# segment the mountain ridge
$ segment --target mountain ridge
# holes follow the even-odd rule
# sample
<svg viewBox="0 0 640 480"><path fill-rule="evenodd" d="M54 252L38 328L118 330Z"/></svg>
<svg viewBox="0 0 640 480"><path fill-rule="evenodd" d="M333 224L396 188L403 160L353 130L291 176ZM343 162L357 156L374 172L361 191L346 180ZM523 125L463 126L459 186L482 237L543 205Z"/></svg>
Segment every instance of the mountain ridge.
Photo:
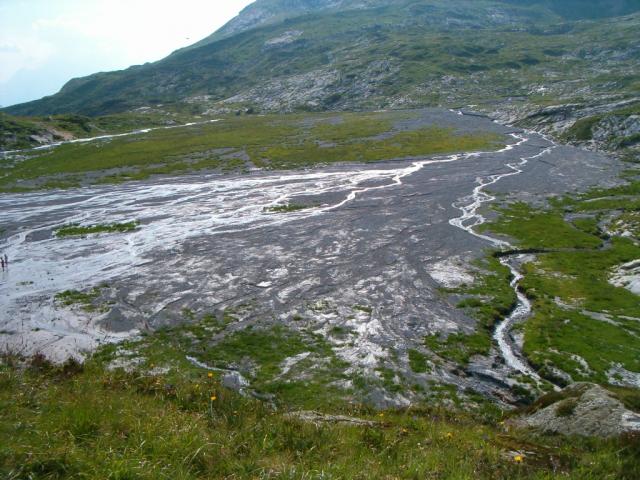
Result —
<svg viewBox="0 0 640 480"><path fill-rule="evenodd" d="M501 43L499 35L515 33L550 36L576 27L554 12L560 2L541 0L532 4L518 0L445 2L439 0L390 2L382 0L331 0L326 2L315 0L262 0L250 5L238 16L211 36L189 47L175 52L159 62L135 66L121 71L100 73L70 80L57 94L39 100L5 108L6 112L19 115L40 115L60 113L76 113L94 115L119 112L156 103L182 102L191 97L205 95L222 101L267 81L277 78L314 72L316 67L334 65L343 77L352 74L339 62L350 55L347 44L364 62L397 58L404 65L413 62L439 62L439 73L446 75L461 69L460 62L474 55L475 51L456 51L459 43L466 43L459 48L472 46L474 30L482 43ZM447 64L427 52L442 46L437 44L432 48L419 37L440 33L440 43L449 42L451 51L444 50L441 54L452 56ZM611 13L632 11L640 8L640 2L623 0ZM501 67L479 60L472 68L490 70ZM266 22L256 21L255 11L271 12ZM400 38L405 28L415 34L410 38ZM413 58L403 55L403 51L417 51ZM602 5L602 0L589 0L590 5ZM513 58L503 62L517 68ZM287 32L294 32L295 38L286 38Z"/></svg>

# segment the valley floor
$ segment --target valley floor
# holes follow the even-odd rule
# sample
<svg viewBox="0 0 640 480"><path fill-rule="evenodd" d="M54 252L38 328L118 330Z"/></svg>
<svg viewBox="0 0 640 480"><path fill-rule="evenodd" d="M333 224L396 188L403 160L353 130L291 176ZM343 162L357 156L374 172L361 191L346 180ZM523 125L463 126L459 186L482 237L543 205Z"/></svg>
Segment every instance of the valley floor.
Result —
<svg viewBox="0 0 640 480"><path fill-rule="evenodd" d="M442 394L439 385L445 383L444 395L467 389L506 403L518 400L517 387L526 392L531 386L487 339L479 338L482 348L466 352L462 343L455 347L464 357L448 355L446 349L424 338L464 338L488 326L454 305L467 294L449 290L474 284L486 267L472 265L493 242L470 234L467 227L484 220L477 210L489 198L480 188L504 189L520 200L543 198L610 182L617 167L614 159L573 148L558 146L542 136L500 126L488 120L440 110L424 110L395 121L414 123L412 129L433 125L502 137L509 146L477 153L430 156L371 164L344 164L297 171L256 171L241 175L195 175L68 190L3 195L0 199L5 219L2 249L11 257L10 268L3 273L0 293L3 303L0 338L4 349L26 355L41 352L57 360L80 355L102 344L136 337L141 333L183 324L208 326L210 332L201 338L193 332L182 332L183 354L204 362L211 361L236 370L264 388L278 382L329 384L338 392L350 392L379 407L401 406ZM225 354L224 341L246 344L250 330L270 333L278 342L295 335L300 344L264 373L256 352ZM504 314L515 300L508 284L503 299L486 299L495 306L504 301Z"/></svg>
<svg viewBox="0 0 640 480"><path fill-rule="evenodd" d="M136 161L136 144L146 159L157 146L146 134L69 146L66 152L81 159L68 167L86 173L84 188L47 189L64 159L65 149L3 163L6 178L23 181L29 192L1 194L0 248L11 260L0 276L0 347L8 353L0 359L0 473L9 479L99 478L122 479L181 478L345 479L349 478L634 479L639 468L638 435L628 434L608 440L568 439L514 428L513 417L558 402L557 415L572 416L576 400L553 392L559 386L583 379L603 384L631 411L639 411L638 374L636 263L639 257L636 171L626 171L627 183L617 177L624 166L612 157L560 145L536 133L501 126L487 119L440 110L394 113L384 121L364 115L352 119L288 117L289 125L308 125L295 135L322 135L321 152L307 136L298 150L293 139L275 150L275 137L264 138L240 159L247 170L212 171L123 182L124 178L106 178L96 166L135 167L144 179L152 172ZM219 124L207 125L208 137L195 144L204 127L195 125L177 133L190 155L211 150ZM340 157L352 143L363 152L377 144L374 158ZM258 170L254 162L269 150L274 156ZM552 392L524 410L517 407L546 392Z"/></svg>

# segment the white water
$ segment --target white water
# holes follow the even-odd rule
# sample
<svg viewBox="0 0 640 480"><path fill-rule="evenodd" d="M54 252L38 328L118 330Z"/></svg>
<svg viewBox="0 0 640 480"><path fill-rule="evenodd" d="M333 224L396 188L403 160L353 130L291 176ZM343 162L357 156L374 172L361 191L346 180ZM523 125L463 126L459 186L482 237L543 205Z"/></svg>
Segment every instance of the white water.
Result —
<svg viewBox="0 0 640 480"><path fill-rule="evenodd" d="M0 247L12 259L12 268L0 286L0 298L7 302L17 298L94 285L126 273L145 261L145 255L154 250L175 251L189 237L250 230L284 223L314 215L320 215L343 206L364 193L402 185L402 179L429 165L454 162L466 158L481 156L482 152L455 155L414 162L406 167L386 169L356 169L232 177L212 175L176 179L157 184L139 183L61 191L0 196L0 209L9 224L33 224L37 225L8 238ZM84 238L47 238L33 242L29 237L42 235L70 223L95 224L128 222L139 220L143 226L137 231L120 235L91 235ZM266 208L287 203L288 199L299 195L315 195L345 192L345 198L337 203L285 214L264 213ZM519 142L498 152L506 152L527 140L517 137ZM380 185L357 188L366 182L386 182Z"/></svg>
<svg viewBox="0 0 640 480"><path fill-rule="evenodd" d="M463 199L461 204L455 206L462 211L462 215L449 221L451 225L460 228L477 237L485 240L495 247L508 249L513 247L509 242L476 232L474 228L486 222L486 218L479 212L480 207L485 203L495 200L494 196L486 193L485 188L496 183L504 178L522 173L524 167L529 161L547 154L558 146L554 145L531 157L522 157L518 163L510 163L506 165L511 171L501 174L492 175L486 178L479 178L471 196ZM495 328L494 338L498 345L499 350L507 365L511 368L540 382L544 380L530 367L514 349L512 343L509 339L510 331L514 324L526 318L531 313L531 302L518 290L518 285L522 277L521 273L511 264L507 258L503 258L499 261L509 269L513 278L510 284L517 296L517 305L513 312Z"/></svg>
<svg viewBox="0 0 640 480"><path fill-rule="evenodd" d="M7 330L20 332L24 343L37 336L40 348L73 337L76 346L65 345L65 352L74 348L92 349L96 337L109 341L119 341L123 335L109 336L94 325L90 319L74 318L65 312L63 320L53 301L54 294L69 289L81 289L142 271L152 252L166 252L170 256L180 255L181 245L190 237L251 230L324 214L347 204L366 192L401 186L404 179L429 165L447 163L510 151L528 141L525 136L511 135L518 141L499 151L452 155L419 161L397 168L362 169L358 167L275 174L260 173L236 177L215 175L195 176L164 180L160 183L134 183L112 186L0 196L0 210L9 225L34 225L6 239L0 247L11 258L11 269L0 276L0 302L5 306L0 312L0 325ZM141 221L141 228L134 232L116 235L91 235L84 238L53 238L49 232L70 223L91 224L127 222L132 220ZM485 220L476 212L481 204L494 199L482 189L506 176L521 173L517 166L507 165L514 171L480 180L473 192L471 205L460 207L464 215L451 223L497 245L499 241L474 233L472 228ZM315 208L284 214L265 213L265 208L283 204L297 195L314 195L335 192L344 196L342 200ZM506 358L510 358L507 345L504 352ZM376 186L362 187L373 182Z"/></svg>
<svg viewBox="0 0 640 480"><path fill-rule="evenodd" d="M82 290L129 275L144 275L152 252L166 252L166 258L179 257L182 244L190 237L248 230L277 225L314 215L322 215L351 201L364 192L401 185L403 178L430 164L454 161L461 157L453 155L390 169L357 169L299 172L280 174L259 174L236 177L214 175L185 177L164 181L160 184L139 183L61 191L55 191L0 196L0 210L8 225L32 225L0 243L0 251L8 255L11 262L9 270L0 273L0 327L11 335L0 335L0 346L29 355L39 351L58 361L94 348L101 342L119 341L138 331L112 335L100 329L98 316L77 314L56 308L54 294L70 289ZM114 235L91 235L84 238L54 238L50 231L70 223L93 224L125 222L139 220L142 228L134 232ZM344 200L316 208L284 214L265 213L264 208L285 203L293 196L328 193L344 194ZM377 182L375 187L360 187L367 182Z"/></svg>

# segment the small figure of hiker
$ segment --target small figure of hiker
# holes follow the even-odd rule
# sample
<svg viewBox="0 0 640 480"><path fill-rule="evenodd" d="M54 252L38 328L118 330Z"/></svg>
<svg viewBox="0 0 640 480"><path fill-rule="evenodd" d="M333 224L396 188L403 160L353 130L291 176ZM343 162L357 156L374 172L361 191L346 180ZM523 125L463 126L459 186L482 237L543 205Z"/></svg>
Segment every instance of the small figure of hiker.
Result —
<svg viewBox="0 0 640 480"><path fill-rule="evenodd" d="M5 269L5 262L4 257L0 257L0 264L3 272Z"/></svg>
<svg viewBox="0 0 640 480"><path fill-rule="evenodd" d="M5 253L3 257L0 258L2 261L2 268L3 270L7 269L8 271L9 262L7 254Z"/></svg>

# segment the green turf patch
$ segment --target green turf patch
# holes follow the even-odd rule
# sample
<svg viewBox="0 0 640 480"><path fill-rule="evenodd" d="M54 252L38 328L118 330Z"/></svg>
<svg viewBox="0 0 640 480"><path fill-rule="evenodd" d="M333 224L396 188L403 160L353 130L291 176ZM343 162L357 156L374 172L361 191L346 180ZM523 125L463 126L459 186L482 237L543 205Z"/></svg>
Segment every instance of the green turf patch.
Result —
<svg viewBox="0 0 640 480"><path fill-rule="evenodd" d="M294 204L287 204L285 205L279 205L265 208L264 211L270 213L287 213L299 211L314 207L310 205Z"/></svg>
<svg viewBox="0 0 640 480"><path fill-rule="evenodd" d="M562 215L555 211L542 211L536 210L524 203L519 202L497 209L501 216L499 221L485 224L480 227L480 231L489 231L516 239L518 247L525 249L569 249L594 248L602 244L602 240L576 228L570 223L566 222Z"/></svg>
<svg viewBox="0 0 640 480"><path fill-rule="evenodd" d="M138 222L134 222L107 224L101 224L85 226L74 224L68 225L55 230L55 235L58 237L83 236L91 234L106 233L125 233L137 230L139 225Z"/></svg>
<svg viewBox="0 0 640 480"><path fill-rule="evenodd" d="M520 202L499 209L501 216L495 221L485 225L482 230L509 236L519 248L538 251L536 260L521 267L524 279L519 284L532 303L533 315L524 325L525 340L523 350L531 364L545 377L557 383L566 383L568 379L593 381L606 384L611 381L610 370L618 365L632 372L640 372L640 324L633 318L640 318L640 304L636 295L625 289L611 285L609 278L615 268L640 257L640 246L631 238L614 237L610 239L601 231L600 224L606 217L608 224L606 229L614 234L635 230L635 201L630 199L640 192L640 182L632 182L616 188L594 190L574 198L566 198L543 210L537 210ZM616 210L623 204L625 209Z"/></svg>
<svg viewBox="0 0 640 480"><path fill-rule="evenodd" d="M408 354L409 362L411 370L415 373L426 373L429 368L427 361L427 356L419 351L414 349L409 349Z"/></svg>
<svg viewBox="0 0 640 480"><path fill-rule="evenodd" d="M444 338L438 335L432 335L425 338L425 345L435 353L444 358L463 365L467 364L472 356L477 354L482 355L488 354L492 344L492 336L496 323L504 319L515 307L517 299L513 290L510 286L511 274L509 268L501 264L497 258L491 256L478 265L485 273L478 276L473 285L456 289L448 292L465 295L467 297L459 303L457 307L468 309L477 320L476 332L470 334L460 333L453 333Z"/></svg>
<svg viewBox="0 0 640 480"><path fill-rule="evenodd" d="M277 403L285 402L307 408L323 408L341 401L351 393L335 383L347 379L345 372L348 366L335 355L331 346L324 337L308 332L297 332L281 326L247 328L235 331L227 331L239 321L232 310L218 315L207 314L200 318L189 312L185 317L189 324L163 329L148 338L133 343L128 347L146 358L148 363L159 364L171 362L184 366L187 355L214 368L239 371L250 383L251 388L263 395L272 396ZM215 337L223 333L222 339Z"/></svg>
<svg viewBox="0 0 640 480"><path fill-rule="evenodd" d="M99 287L95 287L88 291L68 290L59 293L55 295L55 300L64 306L77 306L88 312L105 311L106 307L105 305L100 306L96 305L96 301L100 297L102 288L107 287L104 285Z"/></svg>

